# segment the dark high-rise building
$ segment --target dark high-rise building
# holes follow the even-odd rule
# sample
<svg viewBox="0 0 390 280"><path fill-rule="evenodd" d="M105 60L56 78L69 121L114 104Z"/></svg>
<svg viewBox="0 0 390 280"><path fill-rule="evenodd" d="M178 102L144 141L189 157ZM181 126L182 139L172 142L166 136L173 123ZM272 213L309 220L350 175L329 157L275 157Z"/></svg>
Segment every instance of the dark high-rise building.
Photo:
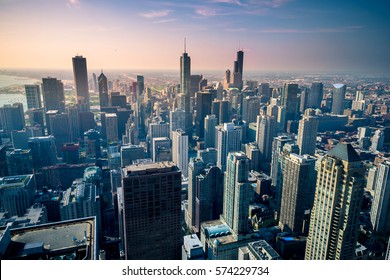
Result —
<svg viewBox="0 0 390 280"><path fill-rule="evenodd" d="M215 116L217 120L217 124L220 124L219 120L220 114L220 100L213 100L211 106L211 114Z"/></svg>
<svg viewBox="0 0 390 280"><path fill-rule="evenodd" d="M29 139L29 147L31 151L33 163L33 167L35 170L43 167L44 166L49 166L57 164L57 154L55 142L55 137L51 136L39 137L33 137Z"/></svg>
<svg viewBox="0 0 390 280"><path fill-rule="evenodd" d="M344 103L346 90L346 86L343 84L335 84L333 85L332 102L332 108L331 112L334 114L338 115L342 115L344 111Z"/></svg>
<svg viewBox="0 0 390 280"><path fill-rule="evenodd" d="M323 97L323 84L319 82L313 82L310 89L309 95L307 101L307 107L310 108L320 108Z"/></svg>
<svg viewBox="0 0 390 280"><path fill-rule="evenodd" d="M82 56L76 56L72 58L74 79L76 90L77 104L79 107L81 112L82 111L90 111L89 95L88 82L88 78L86 58Z"/></svg>
<svg viewBox="0 0 390 280"><path fill-rule="evenodd" d="M27 113L29 117L29 121L31 126L40 126L40 128L43 136L44 134L45 125L44 118L44 109L40 108L42 109L34 109L27 111Z"/></svg>
<svg viewBox="0 0 390 280"><path fill-rule="evenodd" d="M98 86L97 77L95 73L93 73L93 77L92 81L93 91L95 94L98 93Z"/></svg>
<svg viewBox="0 0 390 280"><path fill-rule="evenodd" d="M71 140L73 141L77 139L80 139L81 136L80 131L80 121L79 110L77 105L71 105L66 107L66 112L68 115L69 119L69 123L71 135Z"/></svg>
<svg viewBox="0 0 390 280"><path fill-rule="evenodd" d="M202 90L201 86L200 88L200 83L203 78L203 76L201 75L192 75L190 76L190 80L191 90L190 88L191 97L194 97L196 93L197 92Z"/></svg>
<svg viewBox="0 0 390 280"><path fill-rule="evenodd" d="M204 121L205 117L211 113L212 94L210 91L204 90L206 91L200 91L196 92L196 112L195 121L196 131L196 135L203 139L204 135Z"/></svg>
<svg viewBox="0 0 390 280"><path fill-rule="evenodd" d="M283 87L281 101L281 105L285 107L286 107L286 122L289 120L294 120L297 118L298 108L298 99L297 95L298 91L298 86L299 85L295 84L286 83Z"/></svg>
<svg viewBox="0 0 390 280"><path fill-rule="evenodd" d="M117 107L126 108L126 95L111 95L111 106L113 107Z"/></svg>
<svg viewBox="0 0 390 280"><path fill-rule="evenodd" d="M54 136L58 155L61 156L62 154L62 146L65 144L70 142L71 136L70 128L69 123L69 118L67 114L63 113L61 114L51 115L49 119L51 130L51 135L53 135Z"/></svg>
<svg viewBox="0 0 390 280"><path fill-rule="evenodd" d="M64 145L63 145L61 149L62 149L63 161L68 164L78 164L79 162L80 157L79 154L79 148L80 148L79 144L68 143Z"/></svg>
<svg viewBox="0 0 390 280"><path fill-rule="evenodd" d="M143 147L139 145L129 145L127 146L122 146L120 151L121 155L121 166L124 167L132 164L134 160L143 159L145 158L145 151Z"/></svg>
<svg viewBox="0 0 390 280"><path fill-rule="evenodd" d="M219 123L221 124L226 123L230 121L229 112L229 101L227 100L222 100L220 101L219 116Z"/></svg>
<svg viewBox="0 0 390 280"><path fill-rule="evenodd" d="M233 85L241 90L243 87L243 64L244 52L240 50L240 51L237 52L237 59L234 63L233 81Z"/></svg>
<svg viewBox="0 0 390 280"><path fill-rule="evenodd" d="M79 112L79 130L81 135L83 135L83 133L91 129L95 129L96 125L94 117L94 114L91 112Z"/></svg>
<svg viewBox="0 0 390 280"><path fill-rule="evenodd" d="M214 149L199 150L196 158L191 158L188 165L188 206L185 212L185 221L189 230L195 233L200 231L200 225L202 222L214 219L218 219L220 214L222 213L223 195L223 175L220 169L215 166L217 156L217 151Z"/></svg>
<svg viewBox="0 0 390 280"><path fill-rule="evenodd" d="M128 166L123 169L123 220L125 252L126 259L130 260L134 259L143 260L176 260L181 259L181 191L181 173L175 165L171 162L161 162L157 163L148 163Z"/></svg>
<svg viewBox="0 0 390 280"><path fill-rule="evenodd" d="M280 215L280 224L284 226L285 225L294 232L301 233L305 233L304 226L305 211L312 209L314 198L316 174L315 169L315 158L308 155L301 156L296 154L289 154L285 159L283 174L283 181L281 206Z"/></svg>
<svg viewBox="0 0 390 280"><path fill-rule="evenodd" d="M107 77L102 73L99 75L98 80L99 96L100 108L109 106L108 89Z"/></svg>
<svg viewBox="0 0 390 280"><path fill-rule="evenodd" d="M55 78L48 77L46 78L42 78L42 90L44 103L45 111L53 110L57 110L61 112L65 112L65 103L64 90L63 83Z"/></svg>
<svg viewBox="0 0 390 280"><path fill-rule="evenodd" d="M84 141L86 149L86 153L87 157L98 158L102 157L101 156L100 138L100 134L97 130L90 129L84 133Z"/></svg>
<svg viewBox="0 0 390 280"><path fill-rule="evenodd" d="M180 58L180 91L183 95L184 101L184 110L186 113L186 132L190 137L192 134L192 114L190 100L191 75L191 60L187 53L186 52L186 43L184 47L184 52Z"/></svg>
<svg viewBox="0 0 390 280"><path fill-rule="evenodd" d="M23 129L25 125L25 121L23 108L23 104L21 103L15 103L12 105L5 105L2 107L0 107L0 129L10 132L13 130L21 130Z"/></svg>
<svg viewBox="0 0 390 280"><path fill-rule="evenodd" d="M358 236L359 220L365 182L364 175L364 168L359 156L354 149L351 144L339 143L321 159L319 166L317 168L318 172L316 186L314 202L313 208L311 212L310 225L306 248L305 259L312 260L349 260L354 258Z"/></svg>
<svg viewBox="0 0 390 280"><path fill-rule="evenodd" d="M144 76L138 75L137 76L137 100L139 96L142 95L145 89L144 86Z"/></svg>
<svg viewBox="0 0 390 280"><path fill-rule="evenodd" d="M6 154L7 156L7 146L5 145L0 145L0 177L3 177L8 176L7 159Z"/></svg>
<svg viewBox="0 0 390 280"><path fill-rule="evenodd" d="M32 174L33 169L32 168L32 163L31 154L30 150L26 150L16 149L7 153L7 159L8 175L11 176L21 175Z"/></svg>
<svg viewBox="0 0 390 280"><path fill-rule="evenodd" d="M27 107L29 110L32 109L40 108L42 107L41 96L39 85L25 85L25 90L27 102Z"/></svg>

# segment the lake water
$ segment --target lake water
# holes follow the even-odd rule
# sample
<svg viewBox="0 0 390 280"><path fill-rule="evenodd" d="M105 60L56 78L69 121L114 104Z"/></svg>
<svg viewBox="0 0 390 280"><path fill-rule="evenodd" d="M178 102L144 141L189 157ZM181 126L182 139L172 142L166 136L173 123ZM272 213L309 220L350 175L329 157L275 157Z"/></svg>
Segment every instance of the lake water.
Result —
<svg viewBox="0 0 390 280"><path fill-rule="evenodd" d="M4 75L0 75L0 89L4 90L8 87L23 86L29 84L34 84L38 82L39 82L39 80L26 77L21 77ZM24 104L23 105L24 111L28 110L27 109L27 103L25 95L21 93L16 93L14 94L0 94L0 107L1 107L7 104L20 103Z"/></svg>
<svg viewBox="0 0 390 280"><path fill-rule="evenodd" d="M37 82L39 82L39 80L26 77L21 77L5 75L0 75L0 88L3 88L16 85L21 85L34 84Z"/></svg>

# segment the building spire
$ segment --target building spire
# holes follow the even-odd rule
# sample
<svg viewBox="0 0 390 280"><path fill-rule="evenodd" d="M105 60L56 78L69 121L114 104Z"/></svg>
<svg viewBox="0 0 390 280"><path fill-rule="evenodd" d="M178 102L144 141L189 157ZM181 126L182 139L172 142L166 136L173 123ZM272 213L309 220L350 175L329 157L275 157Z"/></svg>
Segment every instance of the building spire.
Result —
<svg viewBox="0 0 390 280"><path fill-rule="evenodd" d="M184 39L184 53L186 53L186 36Z"/></svg>

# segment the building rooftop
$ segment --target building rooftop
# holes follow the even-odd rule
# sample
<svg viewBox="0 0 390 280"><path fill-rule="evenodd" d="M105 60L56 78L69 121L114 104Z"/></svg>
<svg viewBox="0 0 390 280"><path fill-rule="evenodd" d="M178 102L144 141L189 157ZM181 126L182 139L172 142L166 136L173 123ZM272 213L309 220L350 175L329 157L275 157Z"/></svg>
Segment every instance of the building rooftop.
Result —
<svg viewBox="0 0 390 280"><path fill-rule="evenodd" d="M328 154L339 159L350 162L356 161L360 161L361 160L360 157L355 150L352 145L348 143L344 143L340 142L334 148L328 152Z"/></svg>
<svg viewBox="0 0 390 280"><path fill-rule="evenodd" d="M124 170L125 175L129 176L138 175L148 174L159 173L164 173L178 170L177 166L172 162L166 161L162 162L148 162L130 165L125 167Z"/></svg>
<svg viewBox="0 0 390 280"><path fill-rule="evenodd" d="M25 175L9 176L1 178L0 179L0 188L18 187L22 187L27 185L29 183L33 176L32 174L28 174L30 175Z"/></svg>
<svg viewBox="0 0 390 280"><path fill-rule="evenodd" d="M85 259L96 259L96 240L95 217L74 220L69 220L64 222L52 223L37 226L14 229L11 229L10 234L11 239L2 259L74 259L78 260Z"/></svg>

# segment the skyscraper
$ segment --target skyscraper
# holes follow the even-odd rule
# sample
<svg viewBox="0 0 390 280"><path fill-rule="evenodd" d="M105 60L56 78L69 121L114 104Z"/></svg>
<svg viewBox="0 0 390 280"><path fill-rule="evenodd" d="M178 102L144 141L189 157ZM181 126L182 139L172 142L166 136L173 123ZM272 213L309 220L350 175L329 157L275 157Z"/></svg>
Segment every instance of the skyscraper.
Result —
<svg viewBox="0 0 390 280"><path fill-rule="evenodd" d="M285 164L283 172L283 183L280 216L280 224L288 226L293 232L300 233L305 232L303 228L304 224L304 220L305 210L311 210L313 205L315 188L315 181L316 177L315 166L316 159L308 155L301 156L296 154L291 154L285 158Z"/></svg>
<svg viewBox="0 0 390 280"><path fill-rule="evenodd" d="M121 166L124 167L128 165L131 165L134 160L140 159L144 159L145 157L145 152L143 147L139 145L130 145L126 146L122 146L121 149Z"/></svg>
<svg viewBox="0 0 390 280"><path fill-rule="evenodd" d="M248 226L249 206L254 194L253 189L248 181L249 164L249 160L243 152L228 153L227 165L224 188L224 198L222 218L233 231L235 235L244 234L248 232Z"/></svg>
<svg viewBox="0 0 390 280"><path fill-rule="evenodd" d="M170 138L172 139L172 133L178 129L185 130L185 111L180 109L175 109L174 111L170 111L170 120L169 124L170 128L169 127L170 133Z"/></svg>
<svg viewBox="0 0 390 280"><path fill-rule="evenodd" d="M156 137L152 139L151 148L151 152L152 160L155 162L170 161L172 161L172 155L171 142L169 138L167 137Z"/></svg>
<svg viewBox="0 0 390 280"><path fill-rule="evenodd" d="M389 175L390 167L390 162L383 162L385 163L380 163L378 168L375 186L375 192L374 197L372 202L371 213L371 222L373 226L374 231L380 234L390 234L390 179Z"/></svg>
<svg viewBox="0 0 390 280"><path fill-rule="evenodd" d="M30 111L30 109L35 109L40 108L42 107L41 96L39 85L25 85L25 90L27 102L27 107Z"/></svg>
<svg viewBox="0 0 390 280"><path fill-rule="evenodd" d="M307 100L307 107L310 108L320 108L323 97L323 84L320 82L313 82L310 89L309 96Z"/></svg>
<svg viewBox="0 0 390 280"><path fill-rule="evenodd" d="M217 148L218 152L217 161L217 166L224 172L226 169L226 162L228 153L230 152L241 151L242 128L236 126L232 123L226 123L221 127L217 127Z"/></svg>
<svg viewBox="0 0 390 280"><path fill-rule="evenodd" d="M25 121L23 108L23 104L21 103L15 103L12 105L7 104L2 107L0 107L0 128L6 131L10 132L13 130L21 130L23 129L25 125Z"/></svg>
<svg viewBox="0 0 390 280"><path fill-rule="evenodd" d="M38 169L44 166L49 166L57 164L57 154L55 142L55 137L51 136L39 137L34 137L30 138L28 143L30 148L33 162L33 168Z"/></svg>
<svg viewBox="0 0 390 280"><path fill-rule="evenodd" d="M125 257L129 260L133 259L168 260L170 259L175 260L181 259L181 192L181 173L173 163L169 162L160 162L158 163L150 163L127 166L123 170L124 239L125 249Z"/></svg>
<svg viewBox="0 0 390 280"><path fill-rule="evenodd" d="M283 87L281 101L281 105L285 107L286 107L286 122L289 120L294 120L297 118L298 108L298 99L297 95L298 91L298 84L286 83L285 83Z"/></svg>
<svg viewBox="0 0 390 280"><path fill-rule="evenodd" d="M80 130L79 110L77 105L70 105L66 107L66 112L69 118L69 124L71 135L71 140L79 139L81 137ZM83 131L82 135L84 133Z"/></svg>
<svg viewBox="0 0 390 280"><path fill-rule="evenodd" d="M74 78L76 90L77 105L78 104L80 108L80 111L90 111L89 95L88 82L88 78L86 58L85 57L76 55L78 56L72 57L73 69Z"/></svg>
<svg viewBox="0 0 390 280"><path fill-rule="evenodd" d="M46 78L42 78L42 90L45 110L46 112L52 110L58 110L61 112L65 112L65 100L63 83L55 78L48 77Z"/></svg>
<svg viewBox="0 0 390 280"><path fill-rule="evenodd" d="M338 115L342 115L344 111L344 102L346 90L346 86L343 84L334 84L332 90L333 91L332 96L332 107L331 112L334 114Z"/></svg>
<svg viewBox="0 0 390 280"><path fill-rule="evenodd" d="M137 76L137 98L143 94L145 89L144 86L144 76L138 75Z"/></svg>
<svg viewBox="0 0 390 280"><path fill-rule="evenodd" d="M305 259L312 260L318 260L353 259L355 251L358 234L358 219L360 211L364 188L364 168L358 155L351 144L339 143L321 159L318 171L314 203L311 215L309 233L307 241Z"/></svg>
<svg viewBox="0 0 390 280"><path fill-rule="evenodd" d="M300 155L308 154L313 156L315 152L316 146L316 142L318 127L318 118L314 114L314 109L307 109L303 117L299 122L297 143L299 147L300 151Z"/></svg>
<svg viewBox="0 0 390 280"><path fill-rule="evenodd" d="M370 148L370 149L372 152L381 151L383 150L384 142L385 135L384 134L383 130L379 129L377 129L374 134L372 138L372 144Z"/></svg>
<svg viewBox="0 0 390 280"><path fill-rule="evenodd" d="M108 89L108 85L107 78L103 73L103 71L102 71L98 78L99 99L100 108L109 106Z"/></svg>
<svg viewBox="0 0 390 280"><path fill-rule="evenodd" d="M280 136L275 137L272 144L272 154L271 167L271 171L272 185L275 186L277 185L278 177L280 176L279 171L280 173L279 162L279 156L283 149L283 146L288 143L293 143L293 140L288 136L284 135L280 135Z"/></svg>
<svg viewBox="0 0 390 280"><path fill-rule="evenodd" d="M30 150L26 150L16 149L12 151L11 151L6 154L7 159L8 175L11 176L19 175L32 174L32 161L31 154Z"/></svg>
<svg viewBox="0 0 390 280"><path fill-rule="evenodd" d="M260 153L260 167L265 170L270 170L270 166L272 155L272 142L276 134L276 122L274 117L270 116L262 115L264 116L259 115L257 118L257 131L256 140Z"/></svg>
<svg viewBox="0 0 390 280"><path fill-rule="evenodd" d="M187 134L191 136L193 134L191 133L192 127L192 114L190 102L190 90L191 84L190 86L191 72L191 60L186 51L186 42L185 40L184 48L184 52L180 58L180 91L183 95L184 101L184 110L186 113L186 130Z"/></svg>
<svg viewBox="0 0 390 280"><path fill-rule="evenodd" d="M177 130L173 132L172 145L172 160L177 166L181 171L184 177L188 177L188 135L183 131L181 130Z"/></svg>
<svg viewBox="0 0 390 280"><path fill-rule="evenodd" d="M204 118L211 113L211 111L212 95L210 91L204 90L206 91L200 91L196 92L196 114L195 119L196 135L203 139L204 135Z"/></svg>
<svg viewBox="0 0 390 280"><path fill-rule="evenodd" d="M117 115L114 113L110 113L105 115L106 119L106 131L107 141L110 142L114 142L118 141L118 122Z"/></svg>
<svg viewBox="0 0 390 280"><path fill-rule="evenodd" d="M218 121L215 115L207 115L204 120L204 147L207 148L211 147L215 148L216 147L215 138L215 128L218 124Z"/></svg>
<svg viewBox="0 0 390 280"><path fill-rule="evenodd" d="M62 149L63 145L70 142L71 137L70 124L68 114L64 113L61 114L59 114L51 115L49 119L51 131L51 135L53 135L54 136L57 149L57 154L62 157Z"/></svg>
<svg viewBox="0 0 390 280"><path fill-rule="evenodd" d="M237 53L237 58L235 62L234 62L233 81L233 85L241 90L243 87L243 66L244 52L241 50L240 49Z"/></svg>
<svg viewBox="0 0 390 280"><path fill-rule="evenodd" d="M256 142L253 142L245 144L245 152L247 156L250 161L249 170L252 171L260 171L259 165L260 163L260 150L259 150Z"/></svg>
<svg viewBox="0 0 390 280"><path fill-rule="evenodd" d="M248 122L246 123L256 122L257 118L258 113L259 115L260 109L260 103L261 103L259 98L254 96L247 96L243 99L242 104L242 120Z"/></svg>

